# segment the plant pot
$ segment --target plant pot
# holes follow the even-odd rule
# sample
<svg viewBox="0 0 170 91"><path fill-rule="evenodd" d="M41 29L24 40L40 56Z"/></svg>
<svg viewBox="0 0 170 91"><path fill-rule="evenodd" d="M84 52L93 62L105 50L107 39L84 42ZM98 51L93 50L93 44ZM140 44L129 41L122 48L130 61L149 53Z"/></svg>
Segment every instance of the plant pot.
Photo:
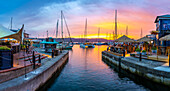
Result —
<svg viewBox="0 0 170 91"><path fill-rule="evenodd" d="M138 54L140 54L140 52L135 52Z"/></svg>
<svg viewBox="0 0 170 91"><path fill-rule="evenodd" d="M1 55L0 62L0 69L7 69L13 67L13 57L12 50L0 50L0 57ZM3 58L2 59L2 57L3 57Z"/></svg>
<svg viewBox="0 0 170 91"><path fill-rule="evenodd" d="M142 52L142 55L146 55L146 52Z"/></svg>
<svg viewBox="0 0 170 91"><path fill-rule="evenodd" d="M152 50L152 53L157 53L157 50Z"/></svg>

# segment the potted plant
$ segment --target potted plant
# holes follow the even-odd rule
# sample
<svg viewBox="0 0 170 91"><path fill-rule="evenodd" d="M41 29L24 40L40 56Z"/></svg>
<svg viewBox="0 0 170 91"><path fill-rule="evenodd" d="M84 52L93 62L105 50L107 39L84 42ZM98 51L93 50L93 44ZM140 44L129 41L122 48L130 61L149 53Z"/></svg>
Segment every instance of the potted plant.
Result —
<svg viewBox="0 0 170 91"><path fill-rule="evenodd" d="M130 56L135 57L135 54L130 54Z"/></svg>
<svg viewBox="0 0 170 91"><path fill-rule="evenodd" d="M10 48L6 46L1 46L0 49L0 57L1 55L0 62L0 69L7 69L13 67L13 56L11 48Z"/></svg>
<svg viewBox="0 0 170 91"><path fill-rule="evenodd" d="M146 55L146 50L142 50L142 55Z"/></svg>
<svg viewBox="0 0 170 91"><path fill-rule="evenodd" d="M157 48L153 47L152 48L152 53L157 53Z"/></svg>
<svg viewBox="0 0 170 91"><path fill-rule="evenodd" d="M24 50L26 48L25 45L21 44L21 50Z"/></svg>
<svg viewBox="0 0 170 91"><path fill-rule="evenodd" d="M138 53L136 54L140 54L141 51L138 47L135 51Z"/></svg>

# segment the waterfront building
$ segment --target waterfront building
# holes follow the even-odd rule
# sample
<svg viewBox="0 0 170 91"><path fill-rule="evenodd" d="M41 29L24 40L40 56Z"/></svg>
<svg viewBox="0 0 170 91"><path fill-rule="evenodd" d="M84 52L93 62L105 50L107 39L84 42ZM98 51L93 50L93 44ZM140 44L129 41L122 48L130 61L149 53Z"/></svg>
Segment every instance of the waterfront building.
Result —
<svg viewBox="0 0 170 91"><path fill-rule="evenodd" d="M170 34L170 15L160 15L162 16L157 16L155 21L156 25L156 30L158 33L158 39L160 39L160 38L165 36L166 35ZM160 42L160 40L158 45L161 46L170 46L170 41L164 41Z"/></svg>

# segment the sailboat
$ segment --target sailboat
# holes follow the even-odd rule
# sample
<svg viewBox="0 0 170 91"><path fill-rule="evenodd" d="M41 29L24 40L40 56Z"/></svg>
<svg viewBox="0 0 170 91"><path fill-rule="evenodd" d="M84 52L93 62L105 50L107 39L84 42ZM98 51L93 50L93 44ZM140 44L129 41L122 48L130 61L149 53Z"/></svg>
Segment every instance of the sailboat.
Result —
<svg viewBox="0 0 170 91"><path fill-rule="evenodd" d="M100 28L98 28L98 43L95 44L97 45L101 45L104 44L99 41L100 33Z"/></svg>
<svg viewBox="0 0 170 91"><path fill-rule="evenodd" d="M83 48L94 48L95 46L94 47L93 43L88 42L87 39L87 20L86 18L85 27L85 31L84 36L86 39L85 43L80 44L80 47Z"/></svg>
<svg viewBox="0 0 170 91"><path fill-rule="evenodd" d="M64 49L72 49L73 45L73 41L72 41L71 37L67 23L64 15L62 11L61 12L61 30L62 42L60 42L60 44L56 47ZM63 36L63 20L64 20L66 27L69 37L70 41L67 43L65 43ZM58 20L57 22L56 34L56 38L57 38L58 30Z"/></svg>

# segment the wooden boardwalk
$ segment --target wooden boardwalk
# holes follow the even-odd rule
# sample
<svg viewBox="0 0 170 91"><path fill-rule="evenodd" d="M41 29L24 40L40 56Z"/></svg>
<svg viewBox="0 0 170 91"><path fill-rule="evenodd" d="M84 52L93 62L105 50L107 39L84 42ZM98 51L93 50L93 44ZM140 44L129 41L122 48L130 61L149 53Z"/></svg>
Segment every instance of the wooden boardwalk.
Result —
<svg viewBox="0 0 170 91"><path fill-rule="evenodd" d="M25 66L26 66L32 64L32 53L30 54L25 53L27 52L21 51L20 52L13 55L13 67L17 68L22 67L24 66L24 60L25 62ZM44 55L37 52L35 52L35 57L36 59L34 60L38 61L39 59L39 54L42 60L43 59L47 57L47 56Z"/></svg>

